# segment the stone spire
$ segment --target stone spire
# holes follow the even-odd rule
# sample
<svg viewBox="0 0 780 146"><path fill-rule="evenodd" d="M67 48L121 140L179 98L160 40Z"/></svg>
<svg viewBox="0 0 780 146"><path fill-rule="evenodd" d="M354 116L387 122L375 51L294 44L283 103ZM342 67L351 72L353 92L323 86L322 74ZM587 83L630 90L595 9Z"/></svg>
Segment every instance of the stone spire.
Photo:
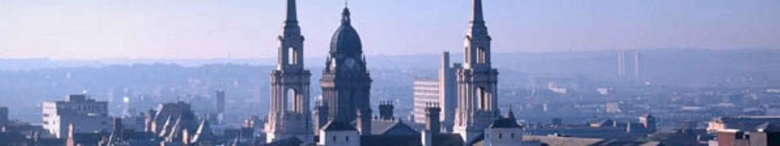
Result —
<svg viewBox="0 0 780 146"><path fill-rule="evenodd" d="M310 139L312 128L309 104L309 89L311 72L304 68L304 37L301 33L301 29L298 24L297 15L296 0L287 0L286 17L283 34L279 36L278 61L276 69L272 71L270 77L271 91L270 106L267 123L264 130L267 135L266 142L268 143L292 137L297 137L305 142Z"/></svg>
<svg viewBox="0 0 780 146"><path fill-rule="evenodd" d="M498 70L491 67L491 38L488 33L488 29L485 23L483 15L482 0L473 0L472 18L466 35L464 41L464 61L463 68L458 69L457 73L458 93L458 104L455 116L455 125L453 128L454 133L462 134L465 142L471 142L484 133L484 129L496 120L501 119L498 107L497 94Z"/></svg>
<svg viewBox="0 0 780 146"><path fill-rule="evenodd" d="M287 7L286 22L289 23L296 23L297 25L297 13L296 4L296 0L287 0Z"/></svg>
<svg viewBox="0 0 780 146"><path fill-rule="evenodd" d="M473 0L472 19L472 23L484 23L483 13L482 9L482 0Z"/></svg>
<svg viewBox="0 0 780 146"><path fill-rule="evenodd" d="M509 110L506 116L507 119L516 120L515 115L513 112L512 107L512 105L510 105L509 108Z"/></svg>

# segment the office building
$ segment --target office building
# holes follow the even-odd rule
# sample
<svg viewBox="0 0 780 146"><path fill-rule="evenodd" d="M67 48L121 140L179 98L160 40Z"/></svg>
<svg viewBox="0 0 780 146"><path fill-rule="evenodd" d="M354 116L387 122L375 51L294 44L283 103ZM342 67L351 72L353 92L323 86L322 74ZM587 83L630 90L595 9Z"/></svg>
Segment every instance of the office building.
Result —
<svg viewBox="0 0 780 146"><path fill-rule="evenodd" d="M640 55L639 51L634 50L632 51L622 51L618 52L618 57L617 55L618 63L618 73L619 77L624 78L636 78L640 77Z"/></svg>
<svg viewBox="0 0 780 146"><path fill-rule="evenodd" d="M225 90L221 89L216 91L216 102L217 112L216 119L217 123L215 124L224 124L225 108Z"/></svg>
<svg viewBox="0 0 780 146"><path fill-rule="evenodd" d="M9 111L8 107L0 107L0 126L7 124L9 121Z"/></svg>
<svg viewBox="0 0 780 146"><path fill-rule="evenodd" d="M458 92L457 85L457 71L463 67L460 63L450 63L450 52L442 52L441 65L439 71L439 104L443 111L443 114L441 114L441 118L443 126L447 132L451 132L454 124L455 114L455 110L457 106L457 96Z"/></svg>
<svg viewBox="0 0 780 146"><path fill-rule="evenodd" d="M87 133L104 132L109 131L112 126L111 118L108 115L108 102L104 101L97 101L89 97L85 94L74 94L72 95L68 95L65 101L45 101L42 105L42 121L43 128L47 130L53 135L58 138L64 138L68 132L69 134L68 127L71 123L75 128L73 133Z"/></svg>
<svg viewBox="0 0 780 146"><path fill-rule="evenodd" d="M413 98L414 105L413 114L415 122L422 124L426 122L426 111L427 107L431 104L440 104L439 80L433 79L419 78L414 80L414 94L413 92L414 100Z"/></svg>

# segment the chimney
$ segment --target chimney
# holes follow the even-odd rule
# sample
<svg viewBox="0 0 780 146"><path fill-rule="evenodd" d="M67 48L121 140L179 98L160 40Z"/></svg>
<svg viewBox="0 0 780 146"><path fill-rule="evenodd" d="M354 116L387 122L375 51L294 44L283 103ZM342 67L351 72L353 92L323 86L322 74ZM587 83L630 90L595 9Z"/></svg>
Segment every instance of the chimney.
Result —
<svg viewBox="0 0 780 146"><path fill-rule="evenodd" d="M360 110L356 110L357 115L356 122L357 123L356 126L358 130L359 130L361 135L370 135L372 134L371 129L371 113L372 113L371 109L358 109Z"/></svg>
<svg viewBox="0 0 780 146"><path fill-rule="evenodd" d="M391 100L385 100L384 101L380 101L379 109L380 117L381 120L392 120L393 118L394 112L393 114L394 106Z"/></svg>
<svg viewBox="0 0 780 146"><path fill-rule="evenodd" d="M441 126L440 115L441 109L442 108L438 107L438 104L432 103L428 103L426 106L426 124L425 129L431 133L434 134L439 134L441 131Z"/></svg>

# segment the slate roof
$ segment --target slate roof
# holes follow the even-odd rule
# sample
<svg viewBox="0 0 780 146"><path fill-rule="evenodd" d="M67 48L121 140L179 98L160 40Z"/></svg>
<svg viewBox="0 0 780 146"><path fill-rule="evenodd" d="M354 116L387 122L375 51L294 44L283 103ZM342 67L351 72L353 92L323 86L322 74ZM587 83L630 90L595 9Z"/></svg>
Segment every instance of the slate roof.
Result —
<svg viewBox="0 0 780 146"><path fill-rule="evenodd" d="M463 146L464 144L463 137L462 139L461 135L452 133L444 133L446 134L441 134L433 135L433 145L436 146Z"/></svg>
<svg viewBox="0 0 780 146"><path fill-rule="evenodd" d="M422 142L421 135L377 135L361 136L361 145L366 146L422 146ZM436 134L432 136L432 140L433 146L463 146L464 142L459 134L451 134Z"/></svg>
<svg viewBox="0 0 780 146"><path fill-rule="evenodd" d="M515 120L506 118L500 118L502 119L495 120L494 123L489 126L489 128L522 128Z"/></svg>
<svg viewBox="0 0 780 146"><path fill-rule="evenodd" d="M361 136L361 145L366 146L422 146L421 136L419 135L369 135L367 136Z"/></svg>
<svg viewBox="0 0 780 146"><path fill-rule="evenodd" d="M326 131L357 131L357 129L352 125L344 122L332 121L325 125L323 129Z"/></svg>
<svg viewBox="0 0 780 146"><path fill-rule="evenodd" d="M292 137L288 138L280 140L265 144L259 145L262 146L299 146L303 144L303 141L295 137Z"/></svg>
<svg viewBox="0 0 780 146"><path fill-rule="evenodd" d="M780 132L780 125L777 124L780 124L780 123L774 122L766 122L756 127L757 132L758 131L767 132Z"/></svg>
<svg viewBox="0 0 780 146"><path fill-rule="evenodd" d="M418 132L413 128L399 120L374 120L371 124L371 131L373 135L419 135L419 132Z"/></svg>

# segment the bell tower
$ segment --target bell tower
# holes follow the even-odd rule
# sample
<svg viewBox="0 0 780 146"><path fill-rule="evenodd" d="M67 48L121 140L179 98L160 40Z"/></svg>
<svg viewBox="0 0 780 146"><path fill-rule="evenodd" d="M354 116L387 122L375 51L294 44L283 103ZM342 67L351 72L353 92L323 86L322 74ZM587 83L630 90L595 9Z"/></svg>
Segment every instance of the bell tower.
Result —
<svg viewBox="0 0 780 146"><path fill-rule="evenodd" d="M304 142L309 142L313 141L313 127L309 102L310 71L303 68L304 64L303 59L304 38L301 33L297 19L296 4L296 0L287 0L287 13L282 35L278 37L280 45L278 49L278 60L276 69L272 71L270 75L271 91L271 97L268 121L264 127L267 134L267 143L279 140L295 137Z"/></svg>
<svg viewBox="0 0 780 146"><path fill-rule="evenodd" d="M491 38L488 33L483 17L482 0L473 0L472 19L464 41L464 67L457 70L458 94L458 106L456 111L455 124L453 129L455 133L461 134L467 143L472 141L479 136L483 134L485 130L493 121L497 119L499 112L497 108L497 77L498 73L497 69L491 67Z"/></svg>

